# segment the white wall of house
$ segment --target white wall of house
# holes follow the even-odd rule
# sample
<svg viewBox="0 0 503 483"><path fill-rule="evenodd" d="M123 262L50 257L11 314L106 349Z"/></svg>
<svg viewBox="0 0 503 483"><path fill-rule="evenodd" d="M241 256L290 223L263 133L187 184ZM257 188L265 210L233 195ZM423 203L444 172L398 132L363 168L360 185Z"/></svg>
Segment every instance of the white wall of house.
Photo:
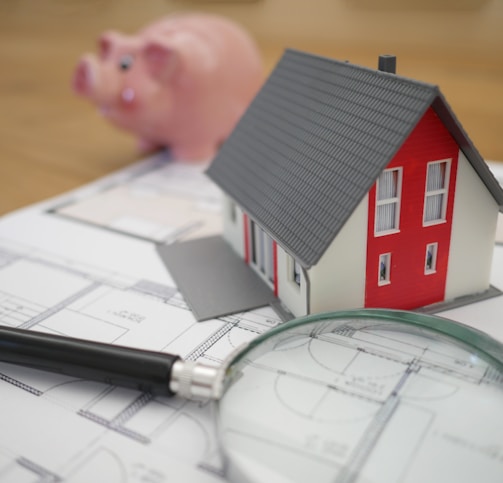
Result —
<svg viewBox="0 0 503 483"><path fill-rule="evenodd" d="M233 202L229 197L224 195L223 198L223 231L224 237L240 257L244 258L245 254L244 253L244 229L243 212L240 207Z"/></svg>
<svg viewBox="0 0 503 483"><path fill-rule="evenodd" d="M332 244L322 257L317 265L309 270L310 288L310 312L315 313L333 310L364 307L365 297L366 259L368 210L368 195L365 196L337 236Z"/></svg>
<svg viewBox="0 0 503 483"><path fill-rule="evenodd" d="M499 207L462 152L460 152L457 175L450 249L446 285L446 300L464 295L481 292L489 287L491 265Z"/></svg>
<svg viewBox="0 0 503 483"><path fill-rule="evenodd" d="M293 276L293 266L294 260L281 246L277 246L278 297L293 314L297 317L312 313L358 307L364 307L365 287L368 209L368 196L365 196L316 266L306 271L302 270L300 274L300 284L295 283ZM237 253L244 258L244 227L243 212L229 197L224 197L223 218L224 237Z"/></svg>

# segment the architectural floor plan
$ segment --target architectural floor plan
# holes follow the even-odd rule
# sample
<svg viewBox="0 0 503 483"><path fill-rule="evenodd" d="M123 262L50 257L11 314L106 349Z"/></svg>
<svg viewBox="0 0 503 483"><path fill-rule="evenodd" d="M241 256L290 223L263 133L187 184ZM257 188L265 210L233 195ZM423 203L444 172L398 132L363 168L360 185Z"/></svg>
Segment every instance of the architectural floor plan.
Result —
<svg viewBox="0 0 503 483"><path fill-rule="evenodd" d="M178 354L187 359L218 365L228 353L243 342L279 323L277 316L268 308L200 324L194 319L158 258L146 232L138 233L138 226L145 226L149 210L136 218L134 233L129 236L110 219L110 226L102 226L95 220L76 220L58 213L61 205L87 207L85 198L80 205L81 192L13 215L0 222L0 324L10 326ZM0 482L177 481L221 481L221 468L208 406L173 398L157 398L137 392L18 367L2 363L0 369ZM197 169L192 169L192 176L177 176L177 192L170 193L171 200L197 181ZM141 166L142 174L159 176L163 169L174 169L155 159ZM130 193L141 188L127 184L123 190L114 185L110 190ZM157 211L170 210L165 196L158 199ZM138 181L145 195L146 180L127 176L128 183ZM101 200L109 185L101 186L92 195ZM201 197L193 203L205 210L202 190L195 190ZM155 198L152 187L148 196ZM205 231L201 221L197 226ZM170 233L178 232L178 225Z"/></svg>
<svg viewBox="0 0 503 483"><path fill-rule="evenodd" d="M80 481L77 476L97 461L107 465L107 473L116 466L117 475L132 472L130 454L124 460L105 442L120 436L127 443L159 454L163 459L171 455L177 460L212 474L221 471L215 460L216 449L206 408L176 399L162 399L128 390L73 379L65 376L41 374L27 369L0 364L1 407L0 426L0 481L24 481L18 476L21 471L45 476L43 481ZM94 267L82 266L72 261L37 253L0 241L0 322L4 325L179 354L188 359L217 364L235 347L277 323L275 316L268 310L234 316L198 325L187 309L181 296L174 287L145 279L134 279ZM44 439L49 437L53 444L40 446L34 434ZM18 410L24 415L18 421L8 415ZM192 442L187 445L181 444L181 438Z"/></svg>
<svg viewBox="0 0 503 483"><path fill-rule="evenodd" d="M51 209L54 214L156 242L168 243L178 240L215 234L221 231L220 207L221 193L217 187L209 183L203 171L204 165L173 163L168 162L161 156L151 158L145 163L123 173L122 177L112 177L108 183L102 183L98 191L93 191L91 196L87 191L77 196L64 199Z"/></svg>
<svg viewBox="0 0 503 483"><path fill-rule="evenodd" d="M156 244L219 232L219 193L204 176L201 167L180 165L158 155L91 185L0 218L0 324L8 326L178 354L189 360L218 364L236 347L282 322L270 307L197 323L157 254ZM134 391L0 363L0 482L145 482L156 483L178 481L204 482L225 481L209 405L184 401L178 398L160 398ZM476 308L458 309L442 315L468 323L476 312L480 328L503 340L503 331L500 325L502 296L478 304ZM494 280L503 287L503 256L497 250L495 262L501 270L495 271Z"/></svg>

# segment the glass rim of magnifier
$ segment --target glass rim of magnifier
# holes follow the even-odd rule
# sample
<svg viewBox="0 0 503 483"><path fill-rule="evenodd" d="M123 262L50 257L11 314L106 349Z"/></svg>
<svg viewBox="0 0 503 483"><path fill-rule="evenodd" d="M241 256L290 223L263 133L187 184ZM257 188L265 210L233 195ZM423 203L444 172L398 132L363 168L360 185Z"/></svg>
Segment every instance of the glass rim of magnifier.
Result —
<svg viewBox="0 0 503 483"><path fill-rule="evenodd" d="M400 329L406 327L415 332L426 332L433 337L437 337L454 344L462 345L467 349L476 350L477 355L496 367L499 371L503 372L503 344L484 332L461 323L436 315L392 309L381 309L363 308L350 310L327 312L306 316L290 320L271 329L249 342L247 346L232 357L227 366L228 371L244 362L252 351L271 342L283 333L290 333L297 329L307 328L313 324L334 321L368 320L374 322L394 322L401 323Z"/></svg>

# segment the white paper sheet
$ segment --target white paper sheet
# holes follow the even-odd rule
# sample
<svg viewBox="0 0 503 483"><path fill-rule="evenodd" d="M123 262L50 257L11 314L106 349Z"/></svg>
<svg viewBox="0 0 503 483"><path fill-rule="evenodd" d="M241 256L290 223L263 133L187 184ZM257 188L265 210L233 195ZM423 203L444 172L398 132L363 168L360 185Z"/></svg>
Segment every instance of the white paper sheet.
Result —
<svg viewBox="0 0 503 483"><path fill-rule="evenodd" d="M202 323L196 322L155 251L155 242L209 234L219 231L219 192L202 174L203 166L186 166L166 161L161 154L78 190L0 218L0 324L180 354L184 358L217 365L237 346L281 322L270 307ZM137 392L40 372L1 363L0 368L0 482L66 481L71 483L95 481L120 482L223 481L223 475L209 406L175 399L156 398ZM503 300L502 296L440 314L478 328L503 341ZM503 247L497 246L494 257L493 284L503 289Z"/></svg>

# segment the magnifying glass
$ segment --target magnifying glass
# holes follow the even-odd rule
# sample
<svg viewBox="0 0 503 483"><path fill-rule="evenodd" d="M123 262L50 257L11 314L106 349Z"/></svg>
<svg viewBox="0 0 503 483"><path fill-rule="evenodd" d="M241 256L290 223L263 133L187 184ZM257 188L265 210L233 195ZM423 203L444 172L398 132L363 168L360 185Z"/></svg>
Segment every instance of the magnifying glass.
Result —
<svg viewBox="0 0 503 483"><path fill-rule="evenodd" d="M221 367L203 366L168 354L144 351L16 329L0 328L0 360L147 391L157 394L213 399L217 433L225 463L226 476L232 481L259 482L344 482L501 482L503 478L503 344L472 328L437 317L402 311L363 309L310 316L285 323L256 338L231 355Z"/></svg>

